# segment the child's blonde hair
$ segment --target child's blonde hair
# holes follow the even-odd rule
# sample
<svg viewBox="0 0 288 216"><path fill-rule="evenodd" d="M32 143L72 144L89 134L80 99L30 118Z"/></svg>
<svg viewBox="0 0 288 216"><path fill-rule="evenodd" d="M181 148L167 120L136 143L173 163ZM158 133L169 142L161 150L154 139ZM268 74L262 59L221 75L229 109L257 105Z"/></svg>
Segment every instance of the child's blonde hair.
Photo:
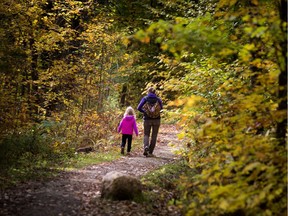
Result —
<svg viewBox="0 0 288 216"><path fill-rule="evenodd" d="M135 117L136 116L134 110L131 106L128 106L124 114L124 116L131 115L133 115Z"/></svg>

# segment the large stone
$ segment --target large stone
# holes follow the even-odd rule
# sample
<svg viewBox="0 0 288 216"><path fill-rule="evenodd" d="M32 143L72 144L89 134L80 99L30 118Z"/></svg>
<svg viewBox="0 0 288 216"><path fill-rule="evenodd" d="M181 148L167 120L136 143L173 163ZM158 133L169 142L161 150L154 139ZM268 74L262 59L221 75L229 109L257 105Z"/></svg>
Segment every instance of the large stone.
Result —
<svg viewBox="0 0 288 216"><path fill-rule="evenodd" d="M115 200L134 200L141 197L142 195L142 185L140 181L136 178L132 176L120 172L114 171L108 173L103 177L102 182L101 193L101 197L104 198Z"/></svg>

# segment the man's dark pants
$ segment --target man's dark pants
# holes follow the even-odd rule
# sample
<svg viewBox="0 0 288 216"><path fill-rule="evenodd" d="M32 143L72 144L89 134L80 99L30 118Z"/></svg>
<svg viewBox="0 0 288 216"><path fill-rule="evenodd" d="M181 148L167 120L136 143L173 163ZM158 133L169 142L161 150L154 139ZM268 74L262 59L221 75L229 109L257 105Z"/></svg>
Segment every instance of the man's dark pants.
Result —
<svg viewBox="0 0 288 216"><path fill-rule="evenodd" d="M160 119L145 119L144 122L144 149L148 149L149 153L152 154L156 145L157 137L160 125ZM152 131L151 140L150 138L151 130Z"/></svg>

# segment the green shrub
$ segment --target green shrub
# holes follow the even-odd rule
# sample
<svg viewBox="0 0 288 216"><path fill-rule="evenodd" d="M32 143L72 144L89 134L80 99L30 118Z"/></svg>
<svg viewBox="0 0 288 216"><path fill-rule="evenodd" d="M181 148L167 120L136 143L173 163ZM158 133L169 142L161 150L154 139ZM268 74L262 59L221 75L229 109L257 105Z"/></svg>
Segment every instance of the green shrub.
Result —
<svg viewBox="0 0 288 216"><path fill-rule="evenodd" d="M50 154L51 154L51 147L50 149L47 143L47 140L44 139L33 130L24 133L12 134L1 141L0 146L0 160L1 166L7 167L7 166L11 167L16 165L20 163L22 159L27 157L27 153L34 156L39 155L46 156Z"/></svg>
<svg viewBox="0 0 288 216"><path fill-rule="evenodd" d="M19 181L23 181L28 179L40 177L44 176L51 174L51 172L47 172L47 169L51 170L51 167L56 166L54 165L65 159L65 153L61 153L54 151L53 147L51 143L52 138L46 134L45 134L43 130L39 128L35 128L24 131L12 134L7 136L1 140L0 145L0 187L5 187L10 185Z"/></svg>

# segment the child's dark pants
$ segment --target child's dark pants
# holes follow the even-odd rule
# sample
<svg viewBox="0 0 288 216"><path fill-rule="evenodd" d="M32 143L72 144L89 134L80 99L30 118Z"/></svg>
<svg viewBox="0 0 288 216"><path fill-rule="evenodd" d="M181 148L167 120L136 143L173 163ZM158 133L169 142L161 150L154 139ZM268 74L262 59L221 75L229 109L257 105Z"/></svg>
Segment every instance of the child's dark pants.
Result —
<svg viewBox="0 0 288 216"><path fill-rule="evenodd" d="M128 140L127 151L128 152L132 151L131 150L132 140L132 135L126 134L122 134L122 141L121 148L125 148L126 142L126 140Z"/></svg>

